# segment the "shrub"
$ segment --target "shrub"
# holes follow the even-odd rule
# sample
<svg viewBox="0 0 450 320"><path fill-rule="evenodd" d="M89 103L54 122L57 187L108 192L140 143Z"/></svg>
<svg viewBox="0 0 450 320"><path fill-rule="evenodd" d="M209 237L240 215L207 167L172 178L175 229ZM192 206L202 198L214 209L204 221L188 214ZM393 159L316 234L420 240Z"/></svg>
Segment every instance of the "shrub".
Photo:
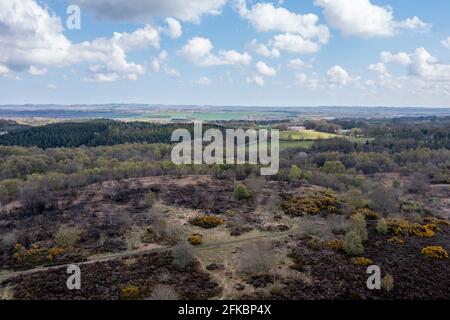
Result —
<svg viewBox="0 0 450 320"><path fill-rule="evenodd" d="M368 266L373 264L373 260L367 258L361 257L355 257L357 258L352 258L351 261L354 265L361 266Z"/></svg>
<svg viewBox="0 0 450 320"><path fill-rule="evenodd" d="M387 224L386 220L380 220L377 224L376 229L378 233L385 235L387 234L389 230L388 227L388 222Z"/></svg>
<svg viewBox="0 0 450 320"><path fill-rule="evenodd" d="M141 293L139 288L135 286L127 286L129 287L122 288L120 294L120 299L125 300L137 300L141 299Z"/></svg>
<svg viewBox="0 0 450 320"><path fill-rule="evenodd" d="M422 225L418 223L411 223L405 220L388 220L387 223L389 232L396 236L404 235L409 236L415 236L421 238L430 238L434 236L436 231L438 231L438 228L436 224L430 224Z"/></svg>
<svg viewBox="0 0 450 320"><path fill-rule="evenodd" d="M145 203L149 208L153 207L156 201L156 197L154 193L150 191L150 192L147 193L144 198Z"/></svg>
<svg viewBox="0 0 450 320"><path fill-rule="evenodd" d="M203 243L203 236L199 234L194 234L190 236L189 235L188 242L195 246L200 245Z"/></svg>
<svg viewBox="0 0 450 320"><path fill-rule="evenodd" d="M52 192L50 192L48 187L44 185L40 182L30 182L21 189L20 194L20 199L24 209L30 211L31 213L42 214L46 210L52 209L56 206L57 202Z"/></svg>
<svg viewBox="0 0 450 320"><path fill-rule="evenodd" d="M337 215L330 215L328 219L328 224L332 233L339 235L344 235L347 230L349 226L349 222L346 218L345 216Z"/></svg>
<svg viewBox="0 0 450 320"><path fill-rule="evenodd" d="M421 252L423 256L424 255L432 258L439 259L448 259L449 257L448 253L443 247L439 246L427 246L429 247L424 247Z"/></svg>
<svg viewBox="0 0 450 320"><path fill-rule="evenodd" d="M396 236L394 236L388 239L389 244L390 243L392 243L400 245L404 245L405 243L406 242L402 239Z"/></svg>
<svg viewBox="0 0 450 320"><path fill-rule="evenodd" d="M361 237L360 237L359 233L353 230L354 231L350 231L345 235L343 247L345 252L349 255L352 256L358 256L363 254L364 253L364 249Z"/></svg>
<svg viewBox="0 0 450 320"><path fill-rule="evenodd" d="M270 241L257 241L259 242L251 243L247 244L241 247L241 251L239 257L239 263L238 268L241 273L247 276L262 274L270 272L274 264L274 254L272 249L272 245Z"/></svg>
<svg viewBox="0 0 450 320"><path fill-rule="evenodd" d="M390 274L388 273L382 278L381 283L381 287L388 292L392 291L394 287L394 277Z"/></svg>
<svg viewBox="0 0 450 320"><path fill-rule="evenodd" d="M368 240L368 233L366 221L364 215L360 213L359 213L352 215L350 219L350 230L357 232L363 242Z"/></svg>
<svg viewBox="0 0 450 320"><path fill-rule="evenodd" d="M208 229L210 228L214 228L220 225L224 224L224 220L218 217L212 216L200 216L189 220L192 225Z"/></svg>
<svg viewBox="0 0 450 320"><path fill-rule="evenodd" d="M380 214L378 212L371 210L367 208L361 208L363 209L359 209L353 212L353 214L359 214L363 215L366 219L371 220L377 220L380 218Z"/></svg>
<svg viewBox="0 0 450 320"><path fill-rule="evenodd" d="M442 219L438 219L429 217L425 218L424 218L423 222L438 225L443 225L450 226L450 223L446 220Z"/></svg>
<svg viewBox="0 0 450 320"><path fill-rule="evenodd" d="M242 200L250 198L251 195L245 185L241 184L237 184L234 190L234 195L235 199L240 200Z"/></svg>
<svg viewBox="0 0 450 320"><path fill-rule="evenodd" d="M281 204L282 210L288 215L296 217L305 215L306 214L312 215L316 215L322 212L334 213L338 213L338 208L341 202L334 196L332 192L325 190L316 193L308 196L282 195L283 200Z"/></svg>
<svg viewBox="0 0 450 320"><path fill-rule="evenodd" d="M48 260L51 261L52 261L59 256L65 253L65 249L60 247L55 247L48 250Z"/></svg>
<svg viewBox="0 0 450 320"><path fill-rule="evenodd" d="M151 294L149 298L149 300L161 300L165 301L172 300L179 300L179 296L178 294L172 286L164 285L156 285L153 289Z"/></svg>
<svg viewBox="0 0 450 320"><path fill-rule="evenodd" d="M172 251L173 263L178 267L183 269L194 262L195 260L191 253L191 249L188 244L184 243L181 243L173 248Z"/></svg>
<svg viewBox="0 0 450 320"><path fill-rule="evenodd" d="M63 248L70 248L74 246L80 239L81 231L77 228L60 228L56 234L55 237L55 241L57 245Z"/></svg>
<svg viewBox="0 0 450 320"><path fill-rule="evenodd" d="M297 166L296 165L292 165L290 170L289 173L288 177L290 182L295 182L299 181L302 175L301 169Z"/></svg>
<svg viewBox="0 0 450 320"><path fill-rule="evenodd" d="M344 250L344 240L340 239L335 239L328 242L327 243L327 247L332 250L336 251L340 251Z"/></svg>

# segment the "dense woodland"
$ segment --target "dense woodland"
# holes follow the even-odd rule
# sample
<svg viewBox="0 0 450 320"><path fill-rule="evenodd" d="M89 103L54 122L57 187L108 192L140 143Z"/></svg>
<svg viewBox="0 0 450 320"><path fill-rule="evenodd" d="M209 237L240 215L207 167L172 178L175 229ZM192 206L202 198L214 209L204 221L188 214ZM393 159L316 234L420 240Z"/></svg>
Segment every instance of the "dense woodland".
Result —
<svg viewBox="0 0 450 320"><path fill-rule="evenodd" d="M184 128L192 130L192 126L184 126L170 124L164 125L151 124L142 122L132 122L128 123L109 120L91 120L93 121L59 123L36 127L28 127L22 130L11 130L6 134L0 137L0 145L19 146L23 146L27 147L34 146L45 149L48 148L71 147L88 146L92 147L106 145L112 145L128 143L170 143L173 130L177 128Z"/></svg>
<svg viewBox="0 0 450 320"><path fill-rule="evenodd" d="M175 167L170 160L171 145L167 144L175 125L156 125L140 123L130 124L103 120L81 123L65 123L11 132L0 138L0 143L11 144L37 145L43 147L0 146L0 198L3 203L20 198L23 194L22 189L53 192L106 180L165 175L210 174L220 178L236 178L241 181L252 174L256 174L260 170L255 166L235 166L229 165L209 166L205 165ZM361 187L368 180L367 175L386 173L415 174L422 184L437 183L448 183L450 178L450 120L431 121L418 119L414 124L409 121L402 124L395 120L377 121L374 125L369 122L354 121L372 140L362 144L345 139L317 140L310 149L296 148L288 149L281 153L279 174L269 179L284 181L294 180L329 187L340 191ZM345 123L347 127L351 127L348 120L336 121L336 126ZM292 174L293 168L299 170L298 174ZM65 147L44 148L57 145Z"/></svg>

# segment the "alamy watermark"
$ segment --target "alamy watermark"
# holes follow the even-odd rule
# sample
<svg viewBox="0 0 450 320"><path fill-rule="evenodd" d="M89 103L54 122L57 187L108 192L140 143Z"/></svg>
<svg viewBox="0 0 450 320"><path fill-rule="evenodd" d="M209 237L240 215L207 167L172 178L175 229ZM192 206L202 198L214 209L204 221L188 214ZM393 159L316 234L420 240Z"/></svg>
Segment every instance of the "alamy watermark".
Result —
<svg viewBox="0 0 450 320"><path fill-rule="evenodd" d="M75 5L71 5L67 8L66 12L68 15L68 17L66 21L66 25L67 29L72 30L80 30L81 28L81 10L79 6Z"/></svg>
<svg viewBox="0 0 450 320"><path fill-rule="evenodd" d="M194 122L194 138L187 129L178 129L173 132L171 138L172 142L180 142L172 149L171 158L173 163L177 165L188 164L205 164L210 165L217 164L242 165L247 164L264 166L260 170L261 175L266 176L277 174L279 169L279 130L273 129L269 130L265 129L249 129L245 131L242 129L225 129L225 142L223 132L221 129L208 129L203 134L203 128L201 120ZM210 143L205 146L204 143Z"/></svg>

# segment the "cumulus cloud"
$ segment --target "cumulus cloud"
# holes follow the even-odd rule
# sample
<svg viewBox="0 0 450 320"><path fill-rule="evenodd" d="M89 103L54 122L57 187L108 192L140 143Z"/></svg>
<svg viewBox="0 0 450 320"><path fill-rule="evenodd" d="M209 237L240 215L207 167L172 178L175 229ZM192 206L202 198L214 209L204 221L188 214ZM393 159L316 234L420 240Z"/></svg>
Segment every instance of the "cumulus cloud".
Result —
<svg viewBox="0 0 450 320"><path fill-rule="evenodd" d="M296 70L300 70L304 68L305 66L305 62L303 60L299 59L293 59L289 61L288 66L292 69Z"/></svg>
<svg viewBox="0 0 450 320"><path fill-rule="evenodd" d="M199 78L196 83L203 86L207 86L211 84L211 79L207 78L209 77L202 76L204 77Z"/></svg>
<svg viewBox="0 0 450 320"><path fill-rule="evenodd" d="M249 44L249 49L253 51L259 55L266 57L276 58L280 57L281 53L279 52L281 51L276 48L271 48L265 44L258 43L256 39L253 39Z"/></svg>
<svg viewBox="0 0 450 320"><path fill-rule="evenodd" d="M259 61L256 65L256 69L259 74L265 76L275 76L277 73L275 69L271 67L270 67L265 63L261 61Z"/></svg>
<svg viewBox="0 0 450 320"><path fill-rule="evenodd" d="M258 31L262 32L275 31L285 33L297 34L306 39L316 38L322 43L327 43L330 35L328 28L324 25L318 24L319 17L314 14L307 14L303 15L292 12L282 7L276 7L271 3L255 3L249 10L246 0L239 0L237 6L239 14L244 18L249 21L252 26Z"/></svg>
<svg viewBox="0 0 450 320"><path fill-rule="evenodd" d="M157 0L101 0L76 0L75 3L79 4L84 9L94 12L97 16L113 20L138 21L147 23L152 21L153 17L173 17L182 21L199 22L204 15L216 15L220 14L222 8L227 0L163 0L165 1Z"/></svg>
<svg viewBox="0 0 450 320"><path fill-rule="evenodd" d="M35 75L43 74L46 69L52 67L65 67L76 64L85 63L89 64L88 74L84 79L88 81L114 81L122 77L133 81L146 72L142 65L127 61L127 54L133 51L150 47L159 48L160 44L160 29L149 25L145 26L130 33L114 33L111 38L98 38L89 42L73 43L64 36L62 24L60 18L50 13L46 7L41 6L34 0L11 0L0 2L0 26L9 32L0 32L0 66L4 73L12 71L17 72L27 71ZM168 29L172 35L176 35L177 31L176 22L168 20Z"/></svg>
<svg viewBox="0 0 450 320"><path fill-rule="evenodd" d="M264 86L265 82L264 77L260 75L254 75L254 76L246 78L247 83L253 83L259 86Z"/></svg>
<svg viewBox="0 0 450 320"><path fill-rule="evenodd" d="M432 26L424 22L416 16L402 21L396 21L394 17L393 10L389 7L384 7L372 4L370 0L315 0L315 5L319 6L323 8L325 17L330 25L340 30L346 36L356 36L364 38L377 37L387 37L392 36L402 30L427 30Z"/></svg>
<svg viewBox="0 0 450 320"><path fill-rule="evenodd" d="M327 73L327 82L331 85L343 86L349 84L352 80L352 79L346 70L340 66L336 65L328 70Z"/></svg>
<svg viewBox="0 0 450 320"><path fill-rule="evenodd" d="M421 47L416 49L413 53L409 54L404 52L394 54L387 51L382 52L380 56L382 61L387 63L390 62L399 64L408 67L409 73L414 76L420 77L423 81L450 81L450 65L442 63L435 57L428 52L425 48Z"/></svg>
<svg viewBox="0 0 450 320"><path fill-rule="evenodd" d="M388 75L388 72L386 67L385 64L380 62L381 63L371 64L368 66L368 70L375 72L378 76L383 76L383 77Z"/></svg>
<svg viewBox="0 0 450 320"><path fill-rule="evenodd" d="M161 30L170 37L176 39L174 38L178 38L183 35L181 34L183 33L181 24L175 19L170 17L165 20L167 27Z"/></svg>
<svg viewBox="0 0 450 320"><path fill-rule="evenodd" d="M227 51L222 49L217 55L212 53L214 47L209 39L200 37L194 37L188 41L186 45L179 51L179 55L180 55L190 62L198 66L206 67L222 65L249 65L251 61L251 57L247 52L242 53L232 50Z"/></svg>
<svg viewBox="0 0 450 320"><path fill-rule="evenodd" d="M442 45L447 48L450 49L450 37L448 37L448 38L442 41L441 42Z"/></svg>
<svg viewBox="0 0 450 320"><path fill-rule="evenodd" d="M292 34L282 34L274 36L272 43L271 41L270 44L278 50L287 51L291 53L296 53L300 54L305 53L313 53L317 52L320 48L318 44L312 41L303 39L301 36Z"/></svg>
<svg viewBox="0 0 450 320"><path fill-rule="evenodd" d="M411 59L409 54L402 52L395 54L392 53L388 51L382 51L380 55L381 62L386 63L397 63L406 66L410 64L411 63Z"/></svg>
<svg viewBox="0 0 450 320"><path fill-rule="evenodd" d="M419 76L425 80L436 81L450 81L450 65L441 63L424 48L417 48L411 56L411 60L410 69L411 74Z"/></svg>
<svg viewBox="0 0 450 320"><path fill-rule="evenodd" d="M46 74L48 70L47 68L39 68L34 66L30 66L30 69L29 67L28 72L29 74L37 76Z"/></svg>
<svg viewBox="0 0 450 320"><path fill-rule="evenodd" d="M279 32L280 34L276 35L269 41L267 45L259 44L254 40L252 44L258 54L268 57L280 57L280 51L287 51L293 53L310 53L317 52L321 45L325 44L329 41L330 33L327 26L319 24L319 17L314 14L300 14L290 11L283 7L277 7L272 3L255 3L250 9L247 5L247 0L239 0L237 3L237 10L242 18L246 19L253 27L256 30L260 32Z"/></svg>

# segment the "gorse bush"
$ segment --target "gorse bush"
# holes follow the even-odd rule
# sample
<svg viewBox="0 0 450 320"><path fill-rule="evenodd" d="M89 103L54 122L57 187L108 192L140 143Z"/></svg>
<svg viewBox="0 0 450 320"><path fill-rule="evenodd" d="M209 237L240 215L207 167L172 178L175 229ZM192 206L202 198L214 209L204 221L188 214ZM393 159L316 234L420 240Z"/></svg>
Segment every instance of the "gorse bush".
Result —
<svg viewBox="0 0 450 320"><path fill-rule="evenodd" d="M373 260L363 257L355 257L357 258L352 258L351 261L354 265L361 266L368 266L373 264Z"/></svg>
<svg viewBox="0 0 450 320"><path fill-rule="evenodd" d="M64 227L59 229L57 233L55 235L55 241L57 245L63 248L70 248L72 247L80 240L81 236L81 232L78 228L74 228Z"/></svg>
<svg viewBox="0 0 450 320"><path fill-rule="evenodd" d="M448 253L443 247L439 246L427 246L429 247L424 247L421 251L422 255L426 255L425 256L437 259L448 259L449 257Z"/></svg>
<svg viewBox="0 0 450 320"><path fill-rule="evenodd" d="M195 246L201 245L203 242L203 236L199 234L194 234L190 236L189 236L188 240L190 244L194 245Z"/></svg>
<svg viewBox="0 0 450 320"><path fill-rule="evenodd" d="M351 256L358 256L363 254L364 252L364 248L362 240L360 235L357 231L353 230L346 233L344 240L343 248L346 253Z"/></svg>
<svg viewBox="0 0 450 320"><path fill-rule="evenodd" d="M206 216L201 216L191 219L190 222L192 225L200 227L207 229L214 228L220 225L224 224L224 220L218 217L204 215Z"/></svg>
<svg viewBox="0 0 450 320"><path fill-rule="evenodd" d="M120 292L120 298L123 300L138 300L142 298L141 296L141 292L139 288L135 286L127 286L129 287L122 288Z"/></svg>
<svg viewBox="0 0 450 320"><path fill-rule="evenodd" d="M237 184L234 190L234 196L236 200L242 200L247 199L251 197L251 195L246 186L242 184Z"/></svg>

